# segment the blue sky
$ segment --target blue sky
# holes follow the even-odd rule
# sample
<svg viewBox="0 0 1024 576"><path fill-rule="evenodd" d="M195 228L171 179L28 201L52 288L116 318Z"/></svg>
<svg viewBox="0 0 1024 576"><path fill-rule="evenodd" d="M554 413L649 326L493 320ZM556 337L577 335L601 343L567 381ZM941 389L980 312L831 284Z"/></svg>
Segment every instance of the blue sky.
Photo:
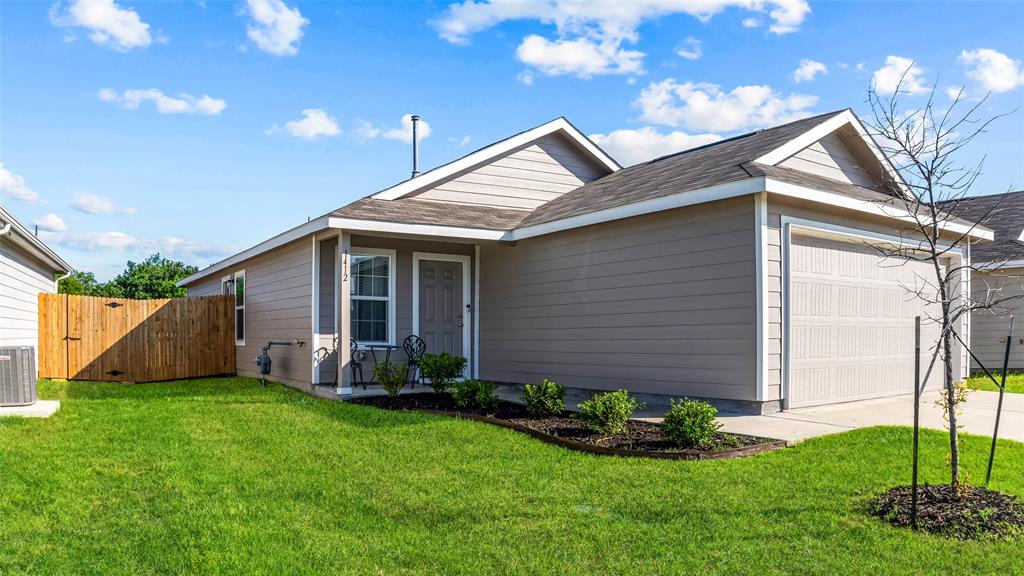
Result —
<svg viewBox="0 0 1024 576"><path fill-rule="evenodd" d="M45 238L75 266L105 279L153 251L202 266L409 176L411 153L402 115L419 113L431 130L420 146L423 169L563 114L625 164L814 113L850 107L864 116L867 87L914 63L916 88L928 89L937 77L942 99L949 87L963 87L970 99L992 92L984 113L1007 112L1024 105L1024 2L834 2L706 0L696 3L659 1L581 5L573 2L487 3L348 3L257 0L226 2L151 2L97 0L85 2L19 2L0 5L0 202L26 224L40 223ZM963 160L988 159L974 193L993 193L1024 187L1024 111L1001 120L969 150ZM922 103L923 94L905 97L908 108Z"/></svg>

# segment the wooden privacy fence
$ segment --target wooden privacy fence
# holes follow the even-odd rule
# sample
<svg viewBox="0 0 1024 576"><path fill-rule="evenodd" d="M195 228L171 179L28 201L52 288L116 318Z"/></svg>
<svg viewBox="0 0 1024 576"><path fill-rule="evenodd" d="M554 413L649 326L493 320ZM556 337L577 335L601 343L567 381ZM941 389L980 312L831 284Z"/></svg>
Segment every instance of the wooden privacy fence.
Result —
<svg viewBox="0 0 1024 576"><path fill-rule="evenodd" d="M59 294L39 294L39 374L41 378L130 382L148 382L235 373L234 301L232 296L225 296L148 300L90 297Z"/></svg>

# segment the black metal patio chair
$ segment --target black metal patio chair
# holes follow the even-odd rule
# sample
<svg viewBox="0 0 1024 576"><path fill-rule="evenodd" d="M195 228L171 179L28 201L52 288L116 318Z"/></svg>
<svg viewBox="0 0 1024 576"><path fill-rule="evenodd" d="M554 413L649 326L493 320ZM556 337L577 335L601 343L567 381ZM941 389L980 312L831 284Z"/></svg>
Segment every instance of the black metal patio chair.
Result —
<svg viewBox="0 0 1024 576"><path fill-rule="evenodd" d="M354 338L350 338L350 362L349 362L352 374L353 387L356 385L362 385L365 391L367 388L365 380L363 377L363 365L361 359L359 359L358 344Z"/></svg>
<svg viewBox="0 0 1024 576"><path fill-rule="evenodd" d="M416 335L410 335L403 341L403 349L407 357L407 364L408 368L407 379L412 389L418 381L421 385L423 384L422 375L419 368L419 364L426 350L426 344L424 340Z"/></svg>

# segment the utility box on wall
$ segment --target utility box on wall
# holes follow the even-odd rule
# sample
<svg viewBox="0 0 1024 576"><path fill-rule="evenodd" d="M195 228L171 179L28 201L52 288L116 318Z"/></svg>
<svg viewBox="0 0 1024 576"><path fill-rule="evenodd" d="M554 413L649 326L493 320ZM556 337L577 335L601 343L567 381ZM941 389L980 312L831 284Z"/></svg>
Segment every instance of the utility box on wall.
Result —
<svg viewBox="0 0 1024 576"><path fill-rule="evenodd" d="M36 400L35 348L27 346L7 347L0 348L0 406L22 406L34 404Z"/></svg>

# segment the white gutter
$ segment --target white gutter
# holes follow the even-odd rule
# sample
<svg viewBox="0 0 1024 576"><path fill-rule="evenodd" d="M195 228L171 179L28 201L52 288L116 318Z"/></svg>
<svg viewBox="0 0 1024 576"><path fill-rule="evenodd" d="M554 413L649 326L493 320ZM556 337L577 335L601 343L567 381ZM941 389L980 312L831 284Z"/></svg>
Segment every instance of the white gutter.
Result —
<svg viewBox="0 0 1024 576"><path fill-rule="evenodd" d="M0 237L9 233L12 227L11 222L10 224L9 222L4 225L2 229L0 229Z"/></svg>

